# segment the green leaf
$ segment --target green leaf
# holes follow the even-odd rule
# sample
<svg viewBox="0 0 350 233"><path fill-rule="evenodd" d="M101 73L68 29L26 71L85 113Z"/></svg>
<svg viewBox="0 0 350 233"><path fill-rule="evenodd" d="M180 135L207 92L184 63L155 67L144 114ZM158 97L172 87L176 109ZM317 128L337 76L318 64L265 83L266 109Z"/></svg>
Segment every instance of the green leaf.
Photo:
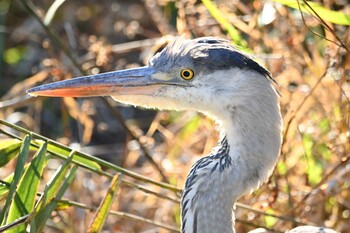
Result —
<svg viewBox="0 0 350 233"><path fill-rule="evenodd" d="M31 139L31 135L26 135L21 146L19 154L18 159L12 181L9 189L9 193L3 209L2 210L0 214L0 224L3 223L6 214L15 194L17 187L21 177L24 170L24 166L28 155L30 144Z"/></svg>
<svg viewBox="0 0 350 233"><path fill-rule="evenodd" d="M10 183L8 182L6 182L2 180L0 184L0 201L2 201L8 192L9 191Z"/></svg>
<svg viewBox="0 0 350 233"><path fill-rule="evenodd" d="M302 136L302 140L305 151L306 157L308 158L312 157L312 150L314 143L312 137L309 135L305 134Z"/></svg>
<svg viewBox="0 0 350 233"><path fill-rule="evenodd" d="M304 134L302 138L303 145L305 150L305 153L307 161L307 171L308 181L311 185L315 185L322 180L323 167L320 161L316 160L315 155L314 157L313 149L315 145L314 141L311 135Z"/></svg>
<svg viewBox="0 0 350 233"><path fill-rule="evenodd" d="M280 175L282 175L282 176L286 174L287 172L287 166L285 162L281 161L277 164L277 169Z"/></svg>
<svg viewBox="0 0 350 233"><path fill-rule="evenodd" d="M59 190L60 186L61 186L68 171L69 165L71 165L72 159L74 155L75 151L72 151L70 155L55 173L48 183L44 191L44 195L41 203L44 207L48 200L49 201L50 201L55 197ZM39 205L38 207L40 207L38 210L42 209Z"/></svg>
<svg viewBox="0 0 350 233"><path fill-rule="evenodd" d="M153 179L148 178L131 171L118 166L112 163L108 162L96 157L77 151L73 159L75 163L95 173L100 174L107 175L107 172L102 171L102 167L108 168L115 171L126 175L134 178L140 181L148 183L153 184L166 189L171 190L177 193L180 193L180 189L172 185L166 183L158 182ZM36 138L41 140L35 140L35 142L32 142L33 147L37 147L38 145L42 144L42 141L48 141L48 152L49 152L56 157L67 159L69 154L72 149L57 142L43 136L30 131L17 125L15 125L1 119L0 120L0 124L4 125L23 133L32 134Z"/></svg>
<svg viewBox="0 0 350 233"><path fill-rule="evenodd" d="M59 191L61 186L64 181L66 175L69 170L69 166L71 163L75 151L72 151L71 155L68 158L60 167L55 173L50 180L45 188L44 193L36 208L36 212L38 213L35 217L33 221L31 222L31 226L35 226L36 230L37 231L42 232L46 223L46 222L51 215L51 213L53 210L55 206L48 207L52 202L52 201L56 196Z"/></svg>
<svg viewBox="0 0 350 233"><path fill-rule="evenodd" d="M186 135L188 138L188 135L193 135L193 133L197 132L200 125L201 119L202 118L198 115L197 115L194 117L189 121L184 126L181 130L180 135L179 135L181 139L186 139Z"/></svg>
<svg viewBox="0 0 350 233"><path fill-rule="evenodd" d="M47 143L45 143L34 156L32 161L22 177L17 189L13 200L10 207L8 216L7 220L7 224L8 224L23 216L32 212L34 208L34 205L39 185L40 179L44 169L46 151L47 147ZM26 226L24 223L7 231L7 233L25 232Z"/></svg>
<svg viewBox="0 0 350 233"><path fill-rule="evenodd" d="M317 162L314 160L309 159L308 164L308 180L311 185L316 185L322 180L323 168L322 164Z"/></svg>
<svg viewBox="0 0 350 233"><path fill-rule="evenodd" d="M61 201L57 203L56 211L57 210L66 210L72 206L69 202Z"/></svg>
<svg viewBox="0 0 350 233"><path fill-rule="evenodd" d="M350 26L350 14L346 14L342 12L337 11L333 11L322 6L315 2L313 2L307 1L307 2L318 15L324 20L333 23L341 25L345 25ZM298 2L295 0L272 0L274 1L282 4L295 9L299 10ZM310 14L315 15L312 11L303 1L299 1L300 5L300 9L302 12Z"/></svg>
<svg viewBox="0 0 350 233"><path fill-rule="evenodd" d="M117 174L113 178L107 193L104 199L101 203L91 224L88 230L89 233L94 233L99 232L101 231L107 217L112 204L115 197L118 186L121 179L121 175Z"/></svg>
<svg viewBox="0 0 350 233"><path fill-rule="evenodd" d="M11 65L15 65L20 62L23 58L26 51L26 47L22 46L20 46L16 47L10 48L4 51L3 58L5 62Z"/></svg>
<svg viewBox="0 0 350 233"><path fill-rule="evenodd" d="M0 143L0 166L1 167L5 165L15 157L16 157L19 151L22 144L22 142L17 140L6 140Z"/></svg>
<svg viewBox="0 0 350 233"><path fill-rule="evenodd" d="M11 183L12 182L14 177L14 173L11 173L11 174L7 176L7 177L3 179L0 185L0 201L4 199L4 195L5 197L6 195L9 191ZM23 171L24 173L29 166L29 164L26 164L24 167L24 171Z"/></svg>
<svg viewBox="0 0 350 233"><path fill-rule="evenodd" d="M321 130L322 134L327 134L330 130L330 120L327 118L325 118L321 120L318 125Z"/></svg>
<svg viewBox="0 0 350 233"><path fill-rule="evenodd" d="M274 226L277 221L276 217L271 216L269 215L265 215L264 218L266 227L271 228ZM266 212L268 214L274 215L275 213L276 212L272 209L267 209Z"/></svg>
<svg viewBox="0 0 350 233"><path fill-rule="evenodd" d="M73 160L76 163L91 170L96 171L102 171L101 166L97 163L88 159L89 158L84 158L80 156L78 155L80 154L75 154ZM48 146L48 151L62 158L67 159L70 155L71 150L67 150L55 145L50 143Z"/></svg>
<svg viewBox="0 0 350 233"><path fill-rule="evenodd" d="M218 22L224 30L226 30L230 37L236 45L242 46L244 48L248 47L246 42L240 35L240 34L224 16L224 15L211 0L202 0L203 3L210 13Z"/></svg>
<svg viewBox="0 0 350 233"><path fill-rule="evenodd" d="M330 161L331 159L332 153L328 147L325 143L322 143L317 145L316 150L322 157L324 159L327 161Z"/></svg>
<svg viewBox="0 0 350 233"><path fill-rule="evenodd" d="M77 165L75 165L69 170L69 166L74 153L73 151L68 160L63 164L61 166L53 177L48 184L44 192L44 196L42 199L42 204L38 205L38 209L37 213L34 217L30 224L31 224L31 232L35 233L36 232L43 232L46 223L52 213L56 209L58 202L62 197L69 186L75 177L77 170ZM67 173L68 173L67 178L63 179Z"/></svg>

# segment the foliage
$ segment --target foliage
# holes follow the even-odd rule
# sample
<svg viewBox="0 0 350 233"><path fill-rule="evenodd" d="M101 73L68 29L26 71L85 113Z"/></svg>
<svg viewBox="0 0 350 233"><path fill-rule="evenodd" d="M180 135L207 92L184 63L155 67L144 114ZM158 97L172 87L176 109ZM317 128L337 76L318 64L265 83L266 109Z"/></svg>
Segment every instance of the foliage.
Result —
<svg viewBox="0 0 350 233"><path fill-rule="evenodd" d="M320 16L323 20L333 23L341 25L345 25L350 26L350 14L342 13L344 12L334 11L330 10L324 7L317 3L309 1L305 1L283 0L273 0L275 1L298 10L300 9L302 12ZM306 2L307 4L304 3Z"/></svg>
<svg viewBox="0 0 350 233"><path fill-rule="evenodd" d="M350 213L349 171L350 151L350 122L349 45L350 38L348 6L340 1L327 1L322 5L316 2L277 0L273 2L252 1L248 2L196 1L121 1L105 2L95 1L81 2L56 1L52 2L23 0L10 2L5 0L0 3L0 47L2 58L0 65L1 92L0 114L0 231L17 232L98 232L103 230L113 232L143 232L154 228L159 232L179 232L179 200L184 181L191 164L214 147L219 137L215 124L212 120L192 112L157 112L124 107L104 98L76 99L53 99L33 98L25 95L25 90L40 83L142 65L148 57L160 50L175 34L186 37L217 36L231 40L251 53L274 74L281 96L281 109L285 122L284 141L279 162L270 180L252 195L242 197L236 211L238 232L247 232L253 225L283 232L293 226L307 223L331 227L340 232L348 232Z"/></svg>

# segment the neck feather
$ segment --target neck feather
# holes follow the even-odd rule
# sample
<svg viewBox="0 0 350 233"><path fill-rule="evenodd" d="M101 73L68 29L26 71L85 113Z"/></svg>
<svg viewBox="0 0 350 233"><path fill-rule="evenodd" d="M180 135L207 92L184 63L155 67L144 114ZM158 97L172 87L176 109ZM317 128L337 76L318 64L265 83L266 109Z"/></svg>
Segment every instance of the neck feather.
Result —
<svg viewBox="0 0 350 233"><path fill-rule="evenodd" d="M202 158L193 165L187 178L182 198L182 233L208 233L213 232L230 233L234 233L234 217L233 210L234 204L238 198L245 194L253 191L266 181L273 169L279 154L281 142L281 135L282 123L278 103L278 97L275 95L268 95L268 99L261 102L254 99L242 105L236 105L228 106L227 114L221 114L219 121L222 126L224 135L219 143L218 147L214 149L210 155Z"/></svg>

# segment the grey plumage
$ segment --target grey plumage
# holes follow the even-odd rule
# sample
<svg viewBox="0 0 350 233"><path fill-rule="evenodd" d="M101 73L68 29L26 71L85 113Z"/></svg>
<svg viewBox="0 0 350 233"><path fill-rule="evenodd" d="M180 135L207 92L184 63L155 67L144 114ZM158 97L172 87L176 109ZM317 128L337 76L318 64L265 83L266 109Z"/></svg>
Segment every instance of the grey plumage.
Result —
<svg viewBox="0 0 350 233"><path fill-rule="evenodd" d="M200 159L194 164L189 172L182 197L182 233L234 233L234 204L239 197L256 189L270 176L278 158L282 141L282 118L280 112L278 94L273 84L274 80L269 72L248 56L239 51L226 40L210 37L205 37L192 40L180 38L171 43L162 51L154 56L146 67L100 74L36 87L29 90L32 95L59 96L85 96L110 95L119 102L150 108L181 110L193 110L201 112L215 119L222 129L222 138L218 146L207 156ZM193 72L191 78L185 78L180 74L184 69ZM313 228L303 228L309 230Z"/></svg>
<svg viewBox="0 0 350 233"><path fill-rule="evenodd" d="M182 231L185 232L186 224L186 214L188 211L188 202L191 201L191 198L188 198L188 193L189 194L197 180L198 176L202 175L201 169L210 167L210 173L219 172L223 172L225 168L227 168L232 165L231 158L228 156L230 148L227 141L225 136L218 145L218 150L209 155L198 160L191 168L186 180L185 187L182 194L182 216L183 220L182 225ZM192 227L197 227L196 225Z"/></svg>
<svg viewBox="0 0 350 233"><path fill-rule="evenodd" d="M190 40L186 40L181 37L179 37L162 50L159 54L155 55L149 62L150 66L156 67L159 70L165 71L174 70L181 68L191 67L198 73L211 73L220 70L227 70L232 68L236 68L258 72L273 80L270 72L249 57L249 55L243 53L235 48L229 41L212 37L206 37Z"/></svg>

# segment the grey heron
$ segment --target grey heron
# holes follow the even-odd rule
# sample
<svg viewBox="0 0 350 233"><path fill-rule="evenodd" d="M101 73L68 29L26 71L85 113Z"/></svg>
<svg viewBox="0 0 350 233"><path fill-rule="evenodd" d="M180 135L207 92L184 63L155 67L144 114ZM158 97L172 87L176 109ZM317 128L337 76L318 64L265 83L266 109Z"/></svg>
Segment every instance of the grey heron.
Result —
<svg viewBox="0 0 350 233"><path fill-rule="evenodd" d="M252 192L268 179L271 174L279 155L282 141L282 120L279 105L279 97L271 74L256 62L236 49L229 41L211 37L206 37L189 40L179 37L154 56L145 67L110 72L67 80L35 87L27 91L30 95L79 97L88 96L111 96L117 101L128 104L150 108L177 110L193 110L201 112L215 119L221 127L222 135L217 147L207 156L200 159L193 165L187 177L181 201L182 209L182 233L234 233L234 207L236 200L244 194ZM329 229L314 227L309 227L304 231L297 228L294 232L335 232Z"/></svg>

